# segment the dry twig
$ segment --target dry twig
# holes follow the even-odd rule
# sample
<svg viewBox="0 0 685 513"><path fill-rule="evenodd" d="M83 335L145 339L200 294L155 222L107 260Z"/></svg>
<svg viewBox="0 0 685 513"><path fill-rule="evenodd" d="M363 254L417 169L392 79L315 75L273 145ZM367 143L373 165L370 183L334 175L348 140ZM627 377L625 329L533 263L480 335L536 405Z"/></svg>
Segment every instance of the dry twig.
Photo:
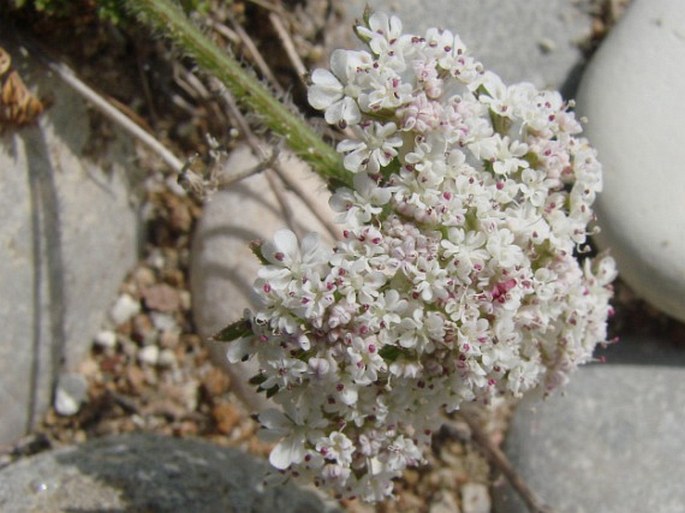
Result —
<svg viewBox="0 0 685 513"><path fill-rule="evenodd" d="M307 88L307 83L305 78L307 75L307 70L298 54L292 39L289 33L286 29L279 15L272 11L269 15L270 22L277 33L282 43L288 57L291 63L295 69L302 84Z"/></svg>
<svg viewBox="0 0 685 513"><path fill-rule="evenodd" d="M70 67L63 63L52 59L35 45L30 43L23 38L18 37L20 44L29 50L41 60L63 81L109 119L147 146L178 174L183 168L183 163L167 148L152 135L138 125L106 99L92 88L83 82Z"/></svg>

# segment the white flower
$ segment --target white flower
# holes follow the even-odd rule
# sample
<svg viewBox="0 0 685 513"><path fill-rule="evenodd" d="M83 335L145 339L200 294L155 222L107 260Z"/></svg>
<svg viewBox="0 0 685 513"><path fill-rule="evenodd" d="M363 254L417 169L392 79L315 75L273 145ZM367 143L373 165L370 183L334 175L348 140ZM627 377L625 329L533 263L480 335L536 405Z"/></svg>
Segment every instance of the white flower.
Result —
<svg viewBox="0 0 685 513"><path fill-rule="evenodd" d="M361 90L355 82L355 75L369 65L369 56L364 52L350 52L342 50L335 50L331 56L331 66L332 72L322 69L316 69L312 74L312 84L308 92L308 101L314 108L325 111L325 119L329 124L356 125L361 119L361 114L355 99L360 94Z"/></svg>
<svg viewBox="0 0 685 513"><path fill-rule="evenodd" d="M375 382L378 378L378 373L386 370L387 366L385 362L378 353L380 346L379 342L374 339L364 339L360 337L355 337L352 342L352 346L347 348L347 351L350 362L349 370L354 382L360 385L367 385Z"/></svg>
<svg viewBox="0 0 685 513"><path fill-rule="evenodd" d="M395 16L389 16L384 13L378 12L371 14L368 20L368 26L356 26L357 34L368 40L368 45L376 56L403 58L402 51L408 44L408 38L402 34L402 24L399 18Z"/></svg>
<svg viewBox="0 0 685 513"><path fill-rule="evenodd" d="M408 466L412 466L423 460L422 453L410 439L400 435L392 441L388 447L388 451L385 462L388 470L391 471L403 470Z"/></svg>
<svg viewBox="0 0 685 513"><path fill-rule="evenodd" d="M320 416L310 417L305 420L302 415L298 415L294 418L274 409L269 409L259 414L259 420L265 431L261 433L265 439L270 440L278 439L279 441L270 453L269 462L276 468L281 470L302 462L305 456L305 445L307 438L316 435L316 430L326 425ZM297 414L297 410L290 410L290 415Z"/></svg>
<svg viewBox="0 0 685 513"><path fill-rule="evenodd" d="M334 431L328 436L320 439L316 444L316 448L326 460L330 460L336 462L343 467L348 466L352 461L352 457L354 450L354 446L351 440L344 434L338 431Z"/></svg>
<svg viewBox="0 0 685 513"><path fill-rule="evenodd" d="M321 245L319 235L314 233L307 234L300 245L296 235L291 230L284 229L277 231L272 242L266 242L262 245L261 252L264 258L271 264L276 267L286 268L296 275L300 275L304 270L319 269L328 262L329 251Z"/></svg>
<svg viewBox="0 0 685 513"><path fill-rule="evenodd" d="M338 144L337 151L347 154L343 161L345 168L354 173L364 170L371 174L377 173L383 168L387 166L398 153L396 148L402 144L402 138L394 135L398 129L395 123L382 124L377 122L373 122L363 126L352 128L358 140L345 140Z"/></svg>
<svg viewBox="0 0 685 513"><path fill-rule="evenodd" d="M430 446L429 432L439 425L439 410L456 411L466 401L489 402L540 387L547 391L566 382L574 367L590 360L595 345L605 340L616 264L608 256L584 257L577 250L591 232L592 205L602 186L600 163L587 141L577 136L580 126L558 93L542 91L527 83L508 86L469 56L462 40L447 30L430 29L423 35L403 34L398 19L375 13L357 31L369 51L334 51L330 71L316 70L308 97L330 123L349 128L337 148L352 176L352 186L335 190L330 202L343 234L330 250L311 234L300 241L285 229L260 248L267 265L261 266L254 287L257 310L247 315L254 335L231 343L228 354L230 362L251 358L259 365L258 384L283 411L259 415L266 435L276 442L269 461L287 477L312 481L343 498L357 497L371 501L386 500L392 493L392 482L409 466L419 465Z"/></svg>

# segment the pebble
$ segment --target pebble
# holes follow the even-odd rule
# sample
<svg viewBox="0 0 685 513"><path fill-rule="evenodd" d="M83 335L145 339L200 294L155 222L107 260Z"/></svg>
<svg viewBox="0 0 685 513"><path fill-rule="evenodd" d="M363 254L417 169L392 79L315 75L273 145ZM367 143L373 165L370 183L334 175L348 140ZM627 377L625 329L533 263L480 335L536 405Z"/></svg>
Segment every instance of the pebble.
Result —
<svg viewBox="0 0 685 513"><path fill-rule="evenodd" d="M441 490L432 501L429 508L429 513L460 513L461 511L458 505L457 500L451 492L447 490Z"/></svg>
<svg viewBox="0 0 685 513"><path fill-rule="evenodd" d="M134 316L140 312L141 308L140 302L128 294L121 294L118 298L110 311L110 317L113 323L118 326L127 322Z"/></svg>
<svg viewBox="0 0 685 513"><path fill-rule="evenodd" d="M633 0L626 13L599 48L585 72L577 96L577 110L589 119L584 132L597 149L604 168L604 191L599 195L596 210L601 230L597 238L601 247L609 248L617 263L621 278L639 295L666 313L685 322L685 175L683 165L685 158L682 130L685 115L685 3L681 0Z"/></svg>
<svg viewBox="0 0 685 513"><path fill-rule="evenodd" d="M160 331L176 332L180 330L178 324L172 315L167 313L151 312L150 314L150 318L155 328Z"/></svg>
<svg viewBox="0 0 685 513"><path fill-rule="evenodd" d="M487 486L480 483L465 483L460 489L463 513L490 513L491 509L491 503L490 494Z"/></svg>
<svg viewBox="0 0 685 513"><path fill-rule="evenodd" d="M173 367L177 365L177 359L175 354L173 350L168 349L164 349L159 352L157 364L163 367Z"/></svg>
<svg viewBox="0 0 685 513"><path fill-rule="evenodd" d="M217 429L222 433L226 435L230 434L239 423L242 416L241 412L232 404L224 402L220 402L214 406L212 410L212 415L217 425Z"/></svg>
<svg viewBox="0 0 685 513"><path fill-rule="evenodd" d="M59 377L55 393L54 408L59 415L66 416L76 415L87 398L88 390L88 383L83 375L76 373L66 373Z"/></svg>
<svg viewBox="0 0 685 513"><path fill-rule="evenodd" d="M152 310L168 313L177 311L180 306L180 298L177 290L167 284L161 283L143 289L142 294L146 307Z"/></svg>
<svg viewBox="0 0 685 513"><path fill-rule="evenodd" d="M110 330L103 330L98 332L94 338L94 343L99 347L107 349L111 349L115 347L117 342L117 336L115 332Z"/></svg>
<svg viewBox="0 0 685 513"><path fill-rule="evenodd" d="M149 316L143 313L139 313L132 318L132 334L135 340L144 345L153 344L157 337L157 332Z"/></svg>
<svg viewBox="0 0 685 513"><path fill-rule="evenodd" d="M140 362L150 365L156 365L159 361L160 355L160 351L158 346L154 345L149 345L141 348L138 352L138 358Z"/></svg>

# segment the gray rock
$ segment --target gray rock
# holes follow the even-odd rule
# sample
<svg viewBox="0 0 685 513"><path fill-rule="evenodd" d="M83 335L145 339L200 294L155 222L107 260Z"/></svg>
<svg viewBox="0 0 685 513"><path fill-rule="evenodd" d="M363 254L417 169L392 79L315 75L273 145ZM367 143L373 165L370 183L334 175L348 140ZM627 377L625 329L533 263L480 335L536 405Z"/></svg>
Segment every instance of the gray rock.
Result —
<svg viewBox="0 0 685 513"><path fill-rule="evenodd" d="M312 231L325 235L323 226L292 191L283 191L283 198L291 210L290 221L264 173L259 173L240 182L230 189L213 195L207 204L194 236L192 247L190 282L193 300L195 321L201 336L210 337L229 324L242 318L244 309L250 306L251 290L260 264L249 248L249 243L256 240L269 240L279 228L288 227L300 234ZM233 385L250 407L259 410L267 404L263 394L257 395L246 382L256 374L256 368L249 364L229 365L226 359L226 346L222 343L211 343L214 360L232 376ZM287 157L283 166L284 171L307 192L310 198L325 212L331 212L327 205L328 193L319 179L301 162ZM225 166L232 174L254 167L258 162L246 145L235 150Z"/></svg>
<svg viewBox="0 0 685 513"><path fill-rule="evenodd" d="M12 442L31 429L32 425L51 402L53 388L60 373L74 370L84 356L125 274L136 260L138 243L136 210L132 204L131 192L136 181L131 163L133 152L131 142L121 136L109 141L97 161L86 155L89 142L98 135L91 133L85 102L57 79L3 40L0 44L9 51L24 80L37 94L54 98L54 103L34 126L4 132L0 137L0 243L3 256L0 260L0 323L2 330L0 351L0 445Z"/></svg>
<svg viewBox="0 0 685 513"><path fill-rule="evenodd" d="M397 14L402 21L405 32L420 33L431 27L440 27L459 34L471 53L489 69L496 72L508 83L525 81L534 83L539 88L561 88L582 58L576 43L589 35L591 28L591 18L587 12L588 0L577 2L562 0L351 0L345 3L345 22L335 34L331 47L350 47L359 45L351 29L354 19L360 19L366 4L370 5L374 10Z"/></svg>
<svg viewBox="0 0 685 513"><path fill-rule="evenodd" d="M223 448L199 441L139 434L119 436L92 441L79 446L50 451L18 462L0 470L0 510L5 513L78 512L177 513L182 512L205 513L314 513L335 511L331 505L326 505L314 494L291 485L267 486L262 485L266 465L235 449Z"/></svg>
<svg viewBox="0 0 685 513"><path fill-rule="evenodd" d="M685 154L682 133L685 105L682 98L685 85L685 3L680 0L634 0L625 15L597 52L585 73L578 94L578 110L588 118L586 133L598 151L604 167L604 191L599 197L596 209L601 229L598 239L601 245L611 249L623 279L642 297L665 312L681 320L685 320L685 180L683 169Z"/></svg>
<svg viewBox="0 0 685 513"><path fill-rule="evenodd" d="M513 464L535 492L556 511L568 513L623 513L627 512L682 513L685 509L685 489L682 485L685 453L682 449L685 421L685 368L617 365L592 365L579 370L562 394L557 393L546 400L525 400L516 410L505 444L506 451ZM496 513L521 513L529 511L509 487L498 487L493 490Z"/></svg>

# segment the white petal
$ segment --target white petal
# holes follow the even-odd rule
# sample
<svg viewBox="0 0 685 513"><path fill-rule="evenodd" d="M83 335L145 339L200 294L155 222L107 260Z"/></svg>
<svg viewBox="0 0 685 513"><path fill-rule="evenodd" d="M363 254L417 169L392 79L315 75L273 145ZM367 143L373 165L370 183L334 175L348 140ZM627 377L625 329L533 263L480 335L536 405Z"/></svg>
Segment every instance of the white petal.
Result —
<svg viewBox="0 0 685 513"><path fill-rule="evenodd" d="M359 172L362 166L362 162L369 156L367 151L358 150L349 154L344 158L343 162L344 168L352 172Z"/></svg>
<svg viewBox="0 0 685 513"><path fill-rule="evenodd" d="M348 57L351 52L347 50L339 49L335 49L331 55L330 62L330 67L334 75L342 79L346 79L348 76Z"/></svg>
<svg viewBox="0 0 685 513"><path fill-rule="evenodd" d="M358 124L361 120L361 114L357 102L353 98L345 96L342 100L342 119L349 125L354 125Z"/></svg>
<svg viewBox="0 0 685 513"><path fill-rule="evenodd" d="M287 229L281 229L274 234L273 241L264 243L261 250L264 258L272 264L280 266L286 266L291 263L298 253L298 241L296 235L291 231Z"/></svg>
<svg viewBox="0 0 685 513"><path fill-rule="evenodd" d="M260 413L258 417L260 424L270 431L279 431L283 434L292 427L292 423L284 413L279 410L271 408Z"/></svg>
<svg viewBox="0 0 685 513"><path fill-rule="evenodd" d="M303 460L305 453L303 441L302 437L287 437L275 446L271 452L269 458L271 465L278 469L287 469L292 463L299 463Z"/></svg>
<svg viewBox="0 0 685 513"><path fill-rule="evenodd" d="M358 150L365 147L365 143L352 139L346 139L337 144L336 150L340 153L347 153L353 151Z"/></svg>
<svg viewBox="0 0 685 513"><path fill-rule="evenodd" d="M326 109L324 117L327 123L332 125L340 122L343 118L343 102L340 100L332 104L328 107Z"/></svg>
<svg viewBox="0 0 685 513"><path fill-rule="evenodd" d="M334 75L327 70L321 69L316 69L312 75L313 84L308 91L308 100L311 106L320 110L325 109L338 100L343 97L343 87Z"/></svg>
<svg viewBox="0 0 685 513"><path fill-rule="evenodd" d="M230 363L237 363L243 360L244 356L249 356L253 351L251 338L241 338L230 343L226 352L227 358Z"/></svg>

